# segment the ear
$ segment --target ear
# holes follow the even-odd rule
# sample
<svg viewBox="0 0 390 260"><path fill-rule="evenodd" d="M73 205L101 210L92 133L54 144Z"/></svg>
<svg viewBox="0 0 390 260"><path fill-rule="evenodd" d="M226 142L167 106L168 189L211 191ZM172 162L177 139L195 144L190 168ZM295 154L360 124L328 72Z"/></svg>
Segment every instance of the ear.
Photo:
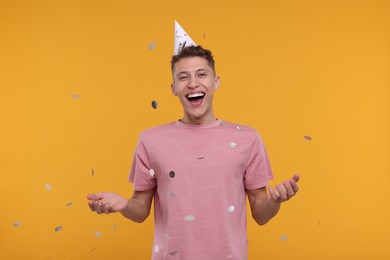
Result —
<svg viewBox="0 0 390 260"><path fill-rule="evenodd" d="M178 96L177 95L174 84L173 82L171 85L171 91L174 96Z"/></svg>
<svg viewBox="0 0 390 260"><path fill-rule="evenodd" d="M215 76L214 82L215 86L214 85L214 90L218 90L220 85L220 77L219 76Z"/></svg>

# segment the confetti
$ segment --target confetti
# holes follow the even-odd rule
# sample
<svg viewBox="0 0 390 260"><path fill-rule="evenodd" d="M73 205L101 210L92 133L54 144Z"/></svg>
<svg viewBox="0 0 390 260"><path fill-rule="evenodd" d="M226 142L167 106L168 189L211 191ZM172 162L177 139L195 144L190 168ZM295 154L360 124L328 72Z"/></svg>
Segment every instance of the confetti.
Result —
<svg viewBox="0 0 390 260"><path fill-rule="evenodd" d="M73 202L70 202L65 205L68 206L68 207L73 205Z"/></svg>
<svg viewBox="0 0 390 260"><path fill-rule="evenodd" d="M76 99L80 98L80 96L76 94L74 94L73 93L72 98Z"/></svg>
<svg viewBox="0 0 390 260"><path fill-rule="evenodd" d="M157 245L155 245L154 249L155 253L158 253L159 251L159 246Z"/></svg>
<svg viewBox="0 0 390 260"><path fill-rule="evenodd" d="M230 205L228 208L228 212L231 213L235 210L235 209L234 205Z"/></svg>
<svg viewBox="0 0 390 260"><path fill-rule="evenodd" d="M195 216L193 215L188 215L184 217L185 222L186 221L190 221L188 222L193 221L195 220Z"/></svg>
<svg viewBox="0 0 390 260"><path fill-rule="evenodd" d="M313 139L309 136L304 136L305 139L309 141Z"/></svg>
<svg viewBox="0 0 390 260"><path fill-rule="evenodd" d="M200 157L197 159L204 159L204 157Z"/></svg>
<svg viewBox="0 0 390 260"><path fill-rule="evenodd" d="M156 44L157 43L153 41L149 46L148 48L149 50L153 50L155 48Z"/></svg>
<svg viewBox="0 0 390 260"><path fill-rule="evenodd" d="M287 235L283 235L281 238L282 242L283 241L287 240Z"/></svg>
<svg viewBox="0 0 390 260"><path fill-rule="evenodd" d="M205 40L206 36L206 32L205 31L203 37Z"/></svg>
<svg viewBox="0 0 390 260"><path fill-rule="evenodd" d="M18 227L22 225L22 223L20 222L16 222L12 225L15 227Z"/></svg>
<svg viewBox="0 0 390 260"><path fill-rule="evenodd" d="M61 231L63 227L61 226L57 226L55 229L56 233L57 232Z"/></svg>
<svg viewBox="0 0 390 260"><path fill-rule="evenodd" d="M235 127L239 130L241 130L243 129L239 126Z"/></svg>
<svg viewBox="0 0 390 260"><path fill-rule="evenodd" d="M151 104L154 109L157 109L158 106L157 101L153 100Z"/></svg>
<svg viewBox="0 0 390 260"><path fill-rule="evenodd" d="M95 246L95 247L91 249L91 253L92 252L97 249L97 246Z"/></svg>
<svg viewBox="0 0 390 260"><path fill-rule="evenodd" d="M169 255L174 256L177 254L177 251L172 251L174 252L169 253Z"/></svg>
<svg viewBox="0 0 390 260"><path fill-rule="evenodd" d="M175 172L174 171L170 171L169 176L172 178L176 177L175 176Z"/></svg>
<svg viewBox="0 0 390 260"><path fill-rule="evenodd" d="M94 170L92 167L92 176L94 176L95 175Z"/></svg>
<svg viewBox="0 0 390 260"><path fill-rule="evenodd" d="M319 219L317 226L319 227L321 222Z"/></svg>
<svg viewBox="0 0 390 260"><path fill-rule="evenodd" d="M231 142L230 145L231 148L234 148L238 145L234 142Z"/></svg>
<svg viewBox="0 0 390 260"><path fill-rule="evenodd" d="M100 232L95 232L95 236L97 237L101 237L102 235L102 233Z"/></svg>
<svg viewBox="0 0 390 260"><path fill-rule="evenodd" d="M155 174L154 169L150 169L149 172L150 176L154 176Z"/></svg>
<svg viewBox="0 0 390 260"><path fill-rule="evenodd" d="M114 231L116 231L116 224L114 224L113 227Z"/></svg>
<svg viewBox="0 0 390 260"><path fill-rule="evenodd" d="M45 184L45 188L49 191L52 189L51 185L47 184Z"/></svg>

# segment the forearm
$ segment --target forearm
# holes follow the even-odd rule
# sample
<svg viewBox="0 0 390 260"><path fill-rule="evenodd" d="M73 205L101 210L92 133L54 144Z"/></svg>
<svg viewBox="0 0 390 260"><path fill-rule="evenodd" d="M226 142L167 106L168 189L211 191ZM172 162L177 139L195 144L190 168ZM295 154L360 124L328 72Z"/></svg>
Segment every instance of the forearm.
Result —
<svg viewBox="0 0 390 260"><path fill-rule="evenodd" d="M133 221L138 223L142 223L149 215L150 211L150 205L145 205L139 201L133 198L131 198L128 203L127 207L120 211L121 214L125 217Z"/></svg>
<svg viewBox="0 0 390 260"><path fill-rule="evenodd" d="M263 225L270 221L279 211L280 207L280 203L274 202L269 196L264 199L260 201L257 202L253 210L252 211L252 216L259 225Z"/></svg>

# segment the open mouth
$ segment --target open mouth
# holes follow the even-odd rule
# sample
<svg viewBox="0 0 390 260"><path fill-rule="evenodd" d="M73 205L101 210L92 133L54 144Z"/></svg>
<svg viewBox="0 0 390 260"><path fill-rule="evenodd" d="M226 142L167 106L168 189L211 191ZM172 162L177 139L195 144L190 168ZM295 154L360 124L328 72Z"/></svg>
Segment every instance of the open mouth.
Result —
<svg viewBox="0 0 390 260"><path fill-rule="evenodd" d="M186 96L188 100L192 103L198 103L202 101L205 95L205 93L201 92L197 93L190 94Z"/></svg>

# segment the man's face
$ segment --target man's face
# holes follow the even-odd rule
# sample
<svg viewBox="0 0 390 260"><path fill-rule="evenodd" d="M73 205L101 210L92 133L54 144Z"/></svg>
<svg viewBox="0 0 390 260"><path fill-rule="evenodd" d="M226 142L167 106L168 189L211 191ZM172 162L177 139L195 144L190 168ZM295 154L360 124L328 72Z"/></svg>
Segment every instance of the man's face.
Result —
<svg viewBox="0 0 390 260"><path fill-rule="evenodd" d="M184 112L183 123L203 124L210 123L215 120L213 112L212 103L214 90L216 90L219 86L219 77L216 76L213 70L208 64L206 59L199 57L190 57L182 59L175 64L173 70L173 82L171 89L173 94L178 97L182 105Z"/></svg>

